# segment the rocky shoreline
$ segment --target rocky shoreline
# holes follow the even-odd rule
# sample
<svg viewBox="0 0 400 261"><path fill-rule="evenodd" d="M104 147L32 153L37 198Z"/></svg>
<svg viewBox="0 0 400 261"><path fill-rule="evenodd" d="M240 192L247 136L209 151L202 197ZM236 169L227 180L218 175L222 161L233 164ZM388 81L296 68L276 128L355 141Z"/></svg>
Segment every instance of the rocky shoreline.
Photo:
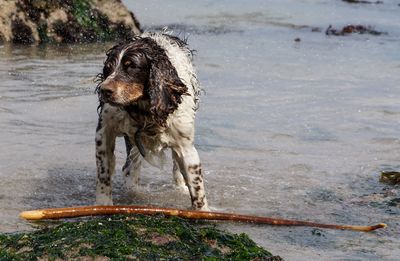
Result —
<svg viewBox="0 0 400 261"><path fill-rule="evenodd" d="M140 25L133 13L129 11L121 1L117 0L68 0L64 1L58 0L39 0L35 1L27 0L0 0L0 38L0 42L10 42L20 44L61 43L83 43L113 40L123 40L141 32Z"/></svg>

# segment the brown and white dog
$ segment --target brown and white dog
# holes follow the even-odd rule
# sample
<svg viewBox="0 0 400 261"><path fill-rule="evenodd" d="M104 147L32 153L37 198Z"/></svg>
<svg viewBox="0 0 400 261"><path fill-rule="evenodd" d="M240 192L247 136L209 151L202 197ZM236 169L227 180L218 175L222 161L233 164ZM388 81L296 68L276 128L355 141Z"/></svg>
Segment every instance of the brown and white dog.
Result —
<svg viewBox="0 0 400 261"><path fill-rule="evenodd" d="M187 186L190 194L193 209L202 210L208 210L200 161L197 151L194 146L195 114L198 105L200 89L196 74L192 64L192 52L185 42L176 37L163 33L152 33L148 32L134 38L130 41L114 46L108 51L102 74L99 74L99 83L97 89L99 100L99 118L96 133L96 156L97 170L96 203L100 205L113 205L111 180L115 167L115 158L114 151L116 137L124 137L127 150L127 160L122 169L126 187L134 190L138 185L140 168L142 159L152 162L167 148L172 149L173 169L173 175L176 185L182 188Z"/></svg>

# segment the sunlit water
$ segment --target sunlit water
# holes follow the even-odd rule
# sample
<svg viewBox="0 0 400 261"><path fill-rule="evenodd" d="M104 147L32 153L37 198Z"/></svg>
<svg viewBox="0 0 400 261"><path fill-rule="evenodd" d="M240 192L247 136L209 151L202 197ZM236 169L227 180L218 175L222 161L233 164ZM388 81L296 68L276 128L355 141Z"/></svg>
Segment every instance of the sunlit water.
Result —
<svg viewBox="0 0 400 261"><path fill-rule="evenodd" d="M400 260L400 227L399 188L379 183L379 172L387 169L400 170L400 10L397 1L387 1L382 5L351 5L338 1L296 0L274 1L153 1L124 1L135 13L145 28L156 29L167 25L182 36L189 36L189 43L197 52L195 61L205 93L198 113L196 141L205 170L207 194L212 208L222 211L299 219L329 223L362 224L387 223L390 228L372 233L236 224L221 224L222 228L235 232L246 232L260 245L289 260ZM29 47L0 45L0 232L30 229L30 225L18 219L17 214L25 209L94 204L95 166L93 141L97 117L93 78L100 71L105 52L112 44ZM118 166L114 184L115 202L121 204L147 204L187 208L190 204L189 198L173 189L170 164L162 171L148 166L144 168L141 182L142 190L133 195L124 193L120 171L125 153L121 140L117 147ZM331 24L337 28L348 23L370 25L389 34L380 36L356 35L344 37L326 37L323 31ZM322 28L322 32L311 32L314 27Z"/></svg>

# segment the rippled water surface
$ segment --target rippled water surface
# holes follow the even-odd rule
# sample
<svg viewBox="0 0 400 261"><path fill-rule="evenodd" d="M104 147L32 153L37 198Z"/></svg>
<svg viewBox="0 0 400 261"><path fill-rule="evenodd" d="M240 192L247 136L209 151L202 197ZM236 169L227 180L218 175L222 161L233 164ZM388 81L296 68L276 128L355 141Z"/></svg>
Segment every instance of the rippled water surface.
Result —
<svg viewBox="0 0 400 261"><path fill-rule="evenodd" d="M259 244L288 260L400 260L400 226L399 187L378 183L381 170L400 170L400 10L397 1L386 1L381 5L351 5L338 1L308 0L260 1L170 1L145 1L125 1L141 22L144 28L155 29L168 26L182 36L189 36L189 43L197 52L195 63L205 92L198 115L196 141L205 171L207 193L211 207L216 210L317 221L328 223L361 224L387 223L390 228L372 233L236 224L221 224L223 228L236 232L246 232ZM95 166L93 141L97 117L93 78L100 71L105 52L113 44L25 47L4 45L0 49L0 232L30 229L29 225L16 218L19 212L26 209L90 204L94 203ZM118 166L114 184L115 201L120 204L148 204L186 208L190 205L189 198L173 190L170 164L161 171L148 166L144 168L141 182L142 188L138 193L128 195L123 191L120 170L125 156L123 143L119 142L117 148ZM355 35L344 37L325 36L324 31L330 24L338 28L349 23L369 25L388 34L379 36Z"/></svg>

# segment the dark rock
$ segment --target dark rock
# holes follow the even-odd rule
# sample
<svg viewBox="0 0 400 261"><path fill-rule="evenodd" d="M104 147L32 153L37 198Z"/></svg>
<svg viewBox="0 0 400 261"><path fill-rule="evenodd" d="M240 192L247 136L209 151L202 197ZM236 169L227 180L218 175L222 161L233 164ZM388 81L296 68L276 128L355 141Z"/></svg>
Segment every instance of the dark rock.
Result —
<svg viewBox="0 0 400 261"><path fill-rule="evenodd" d="M358 25L349 25L345 26L341 29L337 29L332 27L332 25L329 25L325 32L326 35L343 36L351 34L368 34L377 36L382 34L386 34L388 33L378 31L374 29L370 26Z"/></svg>
<svg viewBox="0 0 400 261"><path fill-rule="evenodd" d="M341 1L353 4L383 4L383 1L375 1L359 0L343 0Z"/></svg>
<svg viewBox="0 0 400 261"><path fill-rule="evenodd" d="M16 19L11 21L11 30L12 36L13 34L12 41L13 43L17 43L30 44L35 42L35 37L34 39L32 31L31 29L24 21L19 19Z"/></svg>
<svg viewBox="0 0 400 261"><path fill-rule="evenodd" d="M389 184L393 185L400 184L400 172L394 171L382 171L381 174L379 182L380 180L380 182Z"/></svg>
<svg viewBox="0 0 400 261"><path fill-rule="evenodd" d="M128 10L120 0L64 0L18 0L12 1L0 0L0 41L6 41L16 43L28 44L49 42L64 43L73 43L92 42L112 40L123 40L141 32L140 25L133 13Z"/></svg>

